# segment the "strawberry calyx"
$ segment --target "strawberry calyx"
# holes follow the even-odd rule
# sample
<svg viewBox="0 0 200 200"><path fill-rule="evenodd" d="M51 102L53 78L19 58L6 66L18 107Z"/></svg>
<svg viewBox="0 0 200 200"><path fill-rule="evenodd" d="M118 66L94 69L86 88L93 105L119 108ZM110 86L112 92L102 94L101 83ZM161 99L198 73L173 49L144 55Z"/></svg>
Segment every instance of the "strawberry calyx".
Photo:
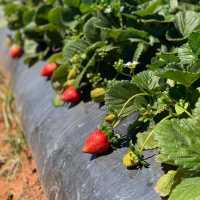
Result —
<svg viewBox="0 0 200 200"><path fill-rule="evenodd" d="M111 124L107 123L108 122L104 122L100 125L100 129L104 131L107 136L110 143L112 147L112 149L116 149L122 147L124 142L124 140L125 138L118 134L114 133L114 131Z"/></svg>
<svg viewBox="0 0 200 200"><path fill-rule="evenodd" d="M134 145L132 141L129 142L129 147L127 152L124 156L123 159L123 165L128 168L137 167L143 167L141 166L148 167L149 165L149 163L147 163L143 156L143 154L141 153L139 148L137 144Z"/></svg>

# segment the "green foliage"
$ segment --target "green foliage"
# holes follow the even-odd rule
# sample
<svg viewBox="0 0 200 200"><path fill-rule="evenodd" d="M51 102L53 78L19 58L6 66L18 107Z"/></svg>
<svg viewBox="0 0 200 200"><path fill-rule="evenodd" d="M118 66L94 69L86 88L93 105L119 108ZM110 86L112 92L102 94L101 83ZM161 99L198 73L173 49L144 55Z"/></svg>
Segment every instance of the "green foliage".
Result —
<svg viewBox="0 0 200 200"><path fill-rule="evenodd" d="M151 71L144 71L140 73L133 77L133 82L141 89L148 92L152 93L156 90L159 90L161 86L159 82L160 80L161 79L157 76L155 76L155 74Z"/></svg>
<svg viewBox="0 0 200 200"><path fill-rule="evenodd" d="M62 89L64 84L66 80L67 75L70 67L66 64L64 65L62 65L58 68L56 70L53 75L52 80L52 84L53 88L57 89L55 90L60 90Z"/></svg>
<svg viewBox="0 0 200 200"><path fill-rule="evenodd" d="M200 189L199 191L200 183L200 179L199 177L196 177L192 178L188 178L183 180L173 191L169 199L170 200L192 200L199 199L200 197Z"/></svg>
<svg viewBox="0 0 200 200"><path fill-rule="evenodd" d="M82 53L83 53L87 50L88 46L88 42L80 39L76 40L70 40L66 41L66 42L63 49L63 54L64 62L66 63L70 63L71 60L76 54L79 55Z"/></svg>
<svg viewBox="0 0 200 200"><path fill-rule="evenodd" d="M140 149L141 149L144 143L145 143L144 148L146 150L154 149L158 147L158 145L153 134L152 134L146 143L145 142L145 141L147 138L149 134L149 132L147 133L138 133L137 136L137 144Z"/></svg>
<svg viewBox="0 0 200 200"><path fill-rule="evenodd" d="M192 11L183 11L185 12L181 12L177 13L175 21L175 25L176 25L179 31L182 35L184 37L186 37L195 30L199 28L200 24L200 14L196 12Z"/></svg>
<svg viewBox="0 0 200 200"><path fill-rule="evenodd" d="M89 42L93 42L100 41L101 39L101 27L102 27L106 26L106 22L104 22L100 19L96 17L93 17L89 19L85 24L83 28L83 33L85 37Z"/></svg>
<svg viewBox="0 0 200 200"><path fill-rule="evenodd" d="M164 197L168 196L171 192L173 188L176 183L176 179L177 171L173 170L169 170L171 171L168 171L168 173L160 177L157 183L155 188L156 192L157 192L161 195L160 196Z"/></svg>
<svg viewBox="0 0 200 200"><path fill-rule="evenodd" d="M170 69L171 68L167 69L159 70L156 72L157 75L161 77L170 79L178 82L186 86L189 86L193 83L198 79L200 78L200 73L194 73L185 71L177 70L172 68Z"/></svg>
<svg viewBox="0 0 200 200"><path fill-rule="evenodd" d="M198 151L198 147L200 144L200 119L193 117L188 119L173 119L162 123L157 126L155 130L155 136L161 150L159 157L162 161L168 163L173 164L188 170L196 171L200 171L200 156ZM194 112L196 116L200 109L199 106L199 101Z"/></svg>
<svg viewBox="0 0 200 200"><path fill-rule="evenodd" d="M141 93L143 92L133 83L126 81L113 81L108 84L108 87L107 92L105 97L105 101L109 111L111 112L118 113L119 117L124 117L131 114L132 113L138 111L139 107L146 103L146 102L143 96L145 96L145 93ZM127 105L124 107L125 103Z"/></svg>
<svg viewBox="0 0 200 200"><path fill-rule="evenodd" d="M64 102L61 100L59 95L56 95L54 99L53 100L53 105L56 107L60 107L64 105Z"/></svg>

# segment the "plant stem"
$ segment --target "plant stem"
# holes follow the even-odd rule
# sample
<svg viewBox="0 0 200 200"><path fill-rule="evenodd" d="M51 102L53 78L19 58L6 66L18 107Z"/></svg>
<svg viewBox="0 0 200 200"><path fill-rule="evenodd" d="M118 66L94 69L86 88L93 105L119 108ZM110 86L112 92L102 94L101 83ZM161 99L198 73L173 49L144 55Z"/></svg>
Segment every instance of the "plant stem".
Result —
<svg viewBox="0 0 200 200"><path fill-rule="evenodd" d="M132 96L126 101L118 115L119 118L120 116L121 115L128 104L129 103L135 98L139 96L146 96L150 94L147 93L140 93L136 94Z"/></svg>
<svg viewBox="0 0 200 200"><path fill-rule="evenodd" d="M130 97L124 104L118 115L118 118L120 118L120 116L123 112L127 105L135 98L139 96L147 96L150 94L146 93L139 93L137 94L136 94ZM120 120L119 120L113 125L113 129L114 128L119 124Z"/></svg>
<svg viewBox="0 0 200 200"><path fill-rule="evenodd" d="M90 66L92 66L95 62L96 53L94 53L92 57L84 68L80 74L77 78L75 83L75 87L77 87L78 88L81 81L84 75Z"/></svg>
<svg viewBox="0 0 200 200"><path fill-rule="evenodd" d="M192 117L192 114L186 110L186 109L182 107L183 111L190 117Z"/></svg>
<svg viewBox="0 0 200 200"><path fill-rule="evenodd" d="M147 144L148 140L150 139L153 134L156 127L163 122L173 116L171 115L169 115L164 118L157 124L156 125L153 129L148 135L143 144L139 151L141 155L141 153L142 153L144 149L146 144Z"/></svg>

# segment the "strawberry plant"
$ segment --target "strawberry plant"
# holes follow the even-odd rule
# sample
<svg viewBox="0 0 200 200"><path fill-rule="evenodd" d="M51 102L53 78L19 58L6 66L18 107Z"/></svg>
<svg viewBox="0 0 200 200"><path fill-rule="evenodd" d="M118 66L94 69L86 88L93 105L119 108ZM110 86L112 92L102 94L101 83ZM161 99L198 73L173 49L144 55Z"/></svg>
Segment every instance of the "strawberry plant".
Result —
<svg viewBox="0 0 200 200"><path fill-rule="evenodd" d="M199 171L200 165L198 148L199 144L200 86L200 5L198 0L75 0L51 0L43 1L35 0L21 1L1 0L8 26L14 33L10 38L12 44L17 44L21 49L17 52L16 47L10 54L13 58L21 56L23 47L24 62L31 66L39 60L46 60L47 64L42 68L41 75L49 77L53 88L57 93L53 101L55 106L62 106L66 103L74 104L89 98L96 102L105 103L108 113L98 129L89 135L83 148L83 152L99 155L107 153L111 149L123 147L125 142L130 147L121 162L128 168L146 167L147 165L143 152L150 149L158 149L156 159L160 163L168 166L168 172L158 180L155 189L161 196L173 200L192 200L200 198L200 194L198 190L200 183ZM130 118L127 128L127 135L123 136L115 130L123 121ZM131 117L135 112L139 113L137 120L133 122Z"/></svg>

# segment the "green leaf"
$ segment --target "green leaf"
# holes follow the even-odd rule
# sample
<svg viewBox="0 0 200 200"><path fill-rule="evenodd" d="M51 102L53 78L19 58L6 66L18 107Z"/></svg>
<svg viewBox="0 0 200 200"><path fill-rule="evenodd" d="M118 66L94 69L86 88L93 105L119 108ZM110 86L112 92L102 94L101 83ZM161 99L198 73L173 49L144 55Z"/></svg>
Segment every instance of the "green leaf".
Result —
<svg viewBox="0 0 200 200"><path fill-rule="evenodd" d="M169 198L169 200L199 200L200 198L200 189L199 191L200 185L200 177L195 177L193 178L187 178L182 181L172 192L172 193Z"/></svg>
<svg viewBox="0 0 200 200"><path fill-rule="evenodd" d="M63 8L61 7L58 7L51 9L48 14L48 18L49 22L53 23L54 24L59 26L63 25L62 16Z"/></svg>
<svg viewBox="0 0 200 200"><path fill-rule="evenodd" d="M80 55L82 53L86 51L87 51L87 49L89 45L87 41L80 39L76 40L70 40L66 41L65 45L63 49L63 54L64 62L68 63L69 64L72 57L76 54Z"/></svg>
<svg viewBox="0 0 200 200"><path fill-rule="evenodd" d="M45 5L40 6L36 12L35 15L35 21L37 25L43 25L48 24L49 20L48 19L48 14L52 7L51 5L47 5L43 4Z"/></svg>
<svg viewBox="0 0 200 200"><path fill-rule="evenodd" d="M48 14L48 18L49 22L54 24L55 25L62 27L66 25L66 26L69 24L67 23L72 21L74 17L77 12L73 9L69 7L56 7L52 9L51 9Z"/></svg>
<svg viewBox="0 0 200 200"><path fill-rule="evenodd" d="M46 26L47 30L45 32L45 39L49 46L60 47L61 47L63 42L64 34L61 30L58 30L57 26L53 24L49 24Z"/></svg>
<svg viewBox="0 0 200 200"><path fill-rule="evenodd" d="M178 51L178 56L180 60L180 63L184 65L190 65L194 64L197 60L197 59L192 51L192 49L188 46L190 45L185 44L187 45L184 45L176 50Z"/></svg>
<svg viewBox="0 0 200 200"><path fill-rule="evenodd" d="M102 38L103 40L107 40L111 39L116 42L125 42L130 41L137 38L139 39L143 39L145 41L149 42L149 34L145 31L140 30L133 28L131 28L127 27L126 29L116 28L102 28L102 34L101 32Z"/></svg>
<svg viewBox="0 0 200 200"><path fill-rule="evenodd" d="M81 0L80 9L80 10L82 13L86 13L95 12L96 10L96 2L97 4L96 0Z"/></svg>
<svg viewBox="0 0 200 200"><path fill-rule="evenodd" d="M196 73L185 71L178 70L174 69L164 69L162 70L158 70L156 71L156 75L161 77L170 79L178 82L188 87L199 78L200 78L200 72Z"/></svg>
<svg viewBox="0 0 200 200"><path fill-rule="evenodd" d="M35 14L35 10L33 9L27 9L29 10L25 10L23 14L23 21L24 25L27 25L32 22Z"/></svg>
<svg viewBox="0 0 200 200"><path fill-rule="evenodd" d="M175 11L178 7L178 0L170 0L170 7L172 11Z"/></svg>
<svg viewBox="0 0 200 200"><path fill-rule="evenodd" d="M11 16L15 13L18 8L18 5L17 5L13 3L7 3L4 8L4 12L5 16L9 17L10 16Z"/></svg>
<svg viewBox="0 0 200 200"><path fill-rule="evenodd" d="M199 57L200 55L200 45L199 47L200 41L200 32L194 32L190 35L189 40L188 42L190 47L191 48L193 53L197 56Z"/></svg>
<svg viewBox="0 0 200 200"><path fill-rule="evenodd" d="M60 64L64 63L63 62L63 56L62 52L57 53L53 54L48 60L48 63L55 63L53 62Z"/></svg>
<svg viewBox="0 0 200 200"><path fill-rule="evenodd" d="M106 26L106 23L101 20L102 19L95 17L93 17L89 19L85 24L83 28L83 31L84 35L88 41L93 42L100 41L101 39L101 35L100 28L98 27L102 27Z"/></svg>
<svg viewBox="0 0 200 200"><path fill-rule="evenodd" d="M68 5L68 6L75 7L79 7L81 0L64 0L64 3Z"/></svg>
<svg viewBox="0 0 200 200"><path fill-rule="evenodd" d="M137 11L136 12L137 15L142 16L151 15L157 11L158 11L159 8L165 4L165 1L163 0L150 0L149 2L144 4L143 6L142 4L142 9Z"/></svg>
<svg viewBox="0 0 200 200"><path fill-rule="evenodd" d="M66 82L67 78L68 71L70 67L69 66L65 64L66 65L61 65L57 68L53 74L52 79L52 84L53 88L57 90L61 89L64 83Z"/></svg>
<svg viewBox="0 0 200 200"><path fill-rule="evenodd" d="M200 99L198 99L198 100L195 107L192 112L193 118L196 118L198 121L200 114ZM198 92L198 96L200 96L199 91ZM193 92L194 94L194 91Z"/></svg>
<svg viewBox="0 0 200 200"><path fill-rule="evenodd" d="M160 177L156 184L156 185L155 189L157 193L159 193L161 197L165 197L169 195L170 194L172 189L173 189L174 184L176 183L175 176L177 175L177 171L171 170L167 172L168 173Z"/></svg>
<svg viewBox="0 0 200 200"><path fill-rule="evenodd" d="M8 25L11 30L17 30L23 27L24 26L23 21L23 16L25 9L25 7L23 5L15 3L6 3L4 9L4 13L8 22Z"/></svg>
<svg viewBox="0 0 200 200"><path fill-rule="evenodd" d="M157 143L154 137L154 134L150 135L152 136L148 138L147 142L145 142L149 134L149 130L148 132L142 133L138 133L136 137L137 137L137 144L140 149L142 148L142 146L144 150L147 150L154 149L158 147ZM145 143L144 148L143 146L144 142Z"/></svg>
<svg viewBox="0 0 200 200"><path fill-rule="evenodd" d="M136 96L135 98L130 101L129 102L123 110L123 112L119 115L122 117L128 116L130 114L136 111L138 111L139 107L145 102L144 97L140 96L137 96L141 91L134 83L130 83L129 81L113 81L108 84L108 89L106 93L105 99L106 105L109 111L120 114L118 113L121 111L124 105L128 100L130 98L136 95Z"/></svg>
<svg viewBox="0 0 200 200"><path fill-rule="evenodd" d="M41 29L33 22L31 22L31 23L24 27L24 31L25 37L29 38L30 39L34 39L36 41L41 41L41 39L43 36L43 31L41 31Z"/></svg>
<svg viewBox="0 0 200 200"><path fill-rule="evenodd" d="M154 131L156 139L160 148L160 155L157 157L163 161L163 162L176 165L183 168L194 171L200 171L200 154L199 150L200 140L200 118L193 117L192 119L174 119L162 122L156 127ZM200 111L199 106L200 105L198 102L197 107L195 112Z"/></svg>
<svg viewBox="0 0 200 200"><path fill-rule="evenodd" d="M134 76L132 80L134 84L136 84L141 90L150 92L151 93L157 89L161 88L160 87L159 80L161 79L157 76L155 76L154 72L150 71L144 71L142 72L141 72L135 76Z"/></svg>
<svg viewBox="0 0 200 200"><path fill-rule="evenodd" d="M146 45L147 46L144 42L139 42L136 49L134 53L133 59L135 62L139 61L140 57L142 56L146 49Z"/></svg>
<svg viewBox="0 0 200 200"><path fill-rule="evenodd" d="M32 57L36 56L37 51L38 43L37 44L34 40L30 40L26 39L24 43L24 51L25 51L27 56L31 56Z"/></svg>
<svg viewBox="0 0 200 200"><path fill-rule="evenodd" d="M177 56L176 52L163 52L157 55L157 56L152 58L151 63L149 66L150 69L152 70L156 70L160 68L162 69L163 68L170 63L178 63L180 61L178 57Z"/></svg>
<svg viewBox="0 0 200 200"><path fill-rule="evenodd" d="M64 101L61 100L59 94L58 96L57 94L53 100L53 105L56 107L60 107L64 105Z"/></svg>
<svg viewBox="0 0 200 200"><path fill-rule="evenodd" d="M171 102L171 100L166 94L162 93L162 95L157 97L156 100L152 106L153 107L151 108L155 110L155 115L162 113L164 111L169 109L169 105Z"/></svg>
<svg viewBox="0 0 200 200"><path fill-rule="evenodd" d="M200 24L200 14L196 12L192 11L183 11L185 12L180 12L176 15L176 19L175 24L179 31L182 35L184 37L185 37L189 36L192 32L198 28L199 28Z"/></svg>

